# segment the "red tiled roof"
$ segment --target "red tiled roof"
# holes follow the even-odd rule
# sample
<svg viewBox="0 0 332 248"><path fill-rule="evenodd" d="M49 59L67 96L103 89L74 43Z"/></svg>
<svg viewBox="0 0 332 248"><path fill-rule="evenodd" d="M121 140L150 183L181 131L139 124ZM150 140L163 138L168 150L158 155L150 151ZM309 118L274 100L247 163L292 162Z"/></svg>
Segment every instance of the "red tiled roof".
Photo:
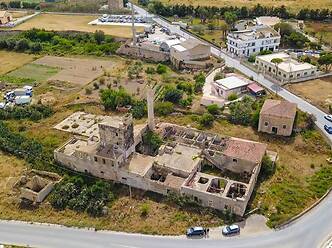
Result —
<svg viewBox="0 0 332 248"><path fill-rule="evenodd" d="M227 146L223 153L224 153L225 156L230 156L228 157L236 158L249 161L256 163L260 163L265 153L268 145L260 143L241 139L235 138L229 138L231 139L227 142Z"/></svg>
<svg viewBox="0 0 332 248"><path fill-rule="evenodd" d="M251 84L247 86L248 88L249 89L254 92L256 93L264 90L265 89L260 86L254 83Z"/></svg>
<svg viewBox="0 0 332 248"><path fill-rule="evenodd" d="M295 118L296 113L296 109L297 105L295 103L291 103L287 101L273 100L269 99L265 101L260 113L261 114L273 116L288 118Z"/></svg>

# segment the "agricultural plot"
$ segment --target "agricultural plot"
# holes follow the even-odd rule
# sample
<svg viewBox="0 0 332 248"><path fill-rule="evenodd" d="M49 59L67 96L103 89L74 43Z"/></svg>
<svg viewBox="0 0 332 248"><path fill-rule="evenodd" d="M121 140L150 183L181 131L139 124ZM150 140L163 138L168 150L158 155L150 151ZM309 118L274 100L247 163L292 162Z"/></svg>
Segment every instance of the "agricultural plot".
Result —
<svg viewBox="0 0 332 248"><path fill-rule="evenodd" d="M25 65L18 69L7 74L9 76L19 78L27 78L35 80L40 83L46 81L51 77L56 74L61 70L58 68L42 65L31 63Z"/></svg>
<svg viewBox="0 0 332 248"><path fill-rule="evenodd" d="M13 29L22 30L28 30L32 28L36 28L41 29L59 31L71 31L94 32L97 30L102 30L105 34L112 35L116 37L130 38L132 35L131 28L126 26L111 26L89 25L88 23L96 19L98 16L88 15L81 16L79 15L68 15L46 14L42 14L33 18L28 21L17 26ZM142 27L137 29L137 31L142 31L143 29Z"/></svg>
<svg viewBox="0 0 332 248"><path fill-rule="evenodd" d="M289 1L285 0L278 1L272 0L267 0L263 2L260 0L250 0L252 1L244 0L237 0L233 1L229 0L188 0L184 1L180 0L162 0L160 1L166 4L184 4L198 6L214 6L218 7L233 6L243 6L252 7L258 4L271 7L273 6L275 7L284 5L292 10L297 11L302 8L318 9L322 7L332 9L332 2L329 0L316 0L312 1L302 0L293 0Z"/></svg>
<svg viewBox="0 0 332 248"><path fill-rule="evenodd" d="M326 112L328 112L328 106L332 104L332 77L325 77L327 78L323 78L309 81L296 84L292 84L288 86L289 89L296 94L306 99L310 102L324 110Z"/></svg>
<svg viewBox="0 0 332 248"><path fill-rule="evenodd" d="M2 75L14 70L22 66L23 65L28 63L34 60L35 58L35 56L27 54L11 52L4 51L0 51L0 75Z"/></svg>
<svg viewBox="0 0 332 248"><path fill-rule="evenodd" d="M305 31L316 38L320 41L330 46L332 46L332 26L330 23L314 22L306 22L305 25Z"/></svg>
<svg viewBox="0 0 332 248"><path fill-rule="evenodd" d="M40 65L49 67L60 68L59 72L55 74L48 78L48 80L51 80L69 82L76 85L84 85L99 77L104 73L104 69L110 69L114 64L110 61L105 60L89 59L71 58L48 56L44 57L39 59L33 62L34 65Z"/></svg>

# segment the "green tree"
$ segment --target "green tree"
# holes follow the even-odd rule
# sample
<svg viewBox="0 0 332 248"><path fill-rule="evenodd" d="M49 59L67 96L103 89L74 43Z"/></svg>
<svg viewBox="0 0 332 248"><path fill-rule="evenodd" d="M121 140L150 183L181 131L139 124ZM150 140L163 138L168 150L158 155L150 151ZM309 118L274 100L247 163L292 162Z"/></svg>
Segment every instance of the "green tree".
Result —
<svg viewBox="0 0 332 248"><path fill-rule="evenodd" d="M202 73L200 73L196 75L195 75L194 79L195 81L194 88L195 92L199 92L203 90L202 89L205 83L206 78L204 73L200 72Z"/></svg>
<svg viewBox="0 0 332 248"><path fill-rule="evenodd" d="M324 70L328 72L329 71L331 70L332 62L332 53L323 53L325 54L321 54L320 58L318 60L319 65L323 68L324 68Z"/></svg>
<svg viewBox="0 0 332 248"><path fill-rule="evenodd" d="M165 87L163 94L164 94L164 100L167 101L174 103L178 103L181 99L183 95L183 92L181 90L177 89L172 86L167 86L169 87Z"/></svg>
<svg viewBox="0 0 332 248"><path fill-rule="evenodd" d="M158 64L157 67L156 71L157 71L158 74L165 74L167 71L167 67L166 66L162 64Z"/></svg>
<svg viewBox="0 0 332 248"><path fill-rule="evenodd" d="M101 90L101 101L104 106L106 110L116 110L117 107L121 107L124 106L129 105L132 103L132 99L130 95L123 89L122 88L117 91L112 89Z"/></svg>
<svg viewBox="0 0 332 248"><path fill-rule="evenodd" d="M235 24L238 19L238 18L235 12L231 11L226 11L224 14L224 18L226 23L233 29Z"/></svg>
<svg viewBox="0 0 332 248"><path fill-rule="evenodd" d="M22 38L24 39L19 39L21 40L17 41L15 48L16 51L24 51L29 49L29 42L26 38Z"/></svg>
<svg viewBox="0 0 332 248"><path fill-rule="evenodd" d="M214 119L213 115L209 113L205 113L200 117L199 121L200 125L204 127L208 127L212 126Z"/></svg>
<svg viewBox="0 0 332 248"><path fill-rule="evenodd" d="M94 34L94 38L97 44L99 45L105 40L105 36L104 32L100 30L96 30Z"/></svg>
<svg viewBox="0 0 332 248"><path fill-rule="evenodd" d="M143 144L147 146L153 155L154 154L155 154L159 148L162 144L163 142L160 136L152 131L150 130L145 134L144 134L142 138L143 138Z"/></svg>
<svg viewBox="0 0 332 248"><path fill-rule="evenodd" d="M240 101L233 103L229 105L230 113L230 121L235 124L247 125L251 124L252 118L253 109L252 106L254 102L250 97L244 97L242 101Z"/></svg>
<svg viewBox="0 0 332 248"><path fill-rule="evenodd" d="M274 58L271 60L271 64L272 62L274 64L276 69L276 73L275 73L277 77L279 70L279 69L278 65L283 62L283 59L279 58Z"/></svg>

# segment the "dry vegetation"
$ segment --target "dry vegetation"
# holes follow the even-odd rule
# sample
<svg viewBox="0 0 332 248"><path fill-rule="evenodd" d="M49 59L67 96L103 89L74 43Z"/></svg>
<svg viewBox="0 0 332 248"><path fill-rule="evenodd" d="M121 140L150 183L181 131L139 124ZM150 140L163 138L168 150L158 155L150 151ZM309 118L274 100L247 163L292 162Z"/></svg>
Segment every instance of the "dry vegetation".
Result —
<svg viewBox="0 0 332 248"><path fill-rule="evenodd" d="M321 7L332 9L332 2L328 0L316 0L312 1L302 0L266 0L268 1L254 0L249 1L247 0L237 0L233 1L229 0L188 0L184 1L178 0L161 0L161 2L168 4L190 4L196 6L200 5L201 6L215 6L219 7L228 6L244 6L251 7L260 4L266 6L279 6L284 5L292 10L297 11L302 8L311 8L309 9L323 8Z"/></svg>
<svg viewBox="0 0 332 248"><path fill-rule="evenodd" d="M329 45L330 46L332 46L332 27L331 23L313 22L306 22L305 25L305 31L317 38L320 41Z"/></svg>
<svg viewBox="0 0 332 248"><path fill-rule="evenodd" d="M309 81L295 84L288 85L288 88L293 92L301 97L302 97L313 103L313 104L322 109L326 112L330 111L329 110L328 106L332 104L332 77L325 77L327 78L323 78Z"/></svg>
<svg viewBox="0 0 332 248"><path fill-rule="evenodd" d="M36 58L34 55L25 54L21 53L10 52L4 51L0 51L0 75L1 75L5 74L22 66L23 65L28 63L32 61Z"/></svg>
<svg viewBox="0 0 332 248"><path fill-rule="evenodd" d="M94 32L97 30L102 30L105 34L112 35L116 37L130 38L132 34L130 27L122 26L110 26L102 25L104 26L96 25L89 25L88 23L98 18L98 16L88 15L81 16L79 15L68 15L46 14L42 14L33 18L26 22L15 27L14 29L19 30L28 30L32 28L36 28L48 30L61 31L71 31ZM142 31L142 28L137 28L137 31Z"/></svg>

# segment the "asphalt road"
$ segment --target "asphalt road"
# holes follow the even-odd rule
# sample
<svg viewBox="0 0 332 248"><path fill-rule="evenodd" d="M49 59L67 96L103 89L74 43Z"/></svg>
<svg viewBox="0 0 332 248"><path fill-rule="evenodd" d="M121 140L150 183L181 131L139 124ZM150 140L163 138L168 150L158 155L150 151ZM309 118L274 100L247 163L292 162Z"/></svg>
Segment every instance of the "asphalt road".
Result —
<svg viewBox="0 0 332 248"><path fill-rule="evenodd" d="M220 240L198 239L188 239L184 237L167 237L120 233L116 232L96 231L84 229L71 228L54 225L34 224L12 221L0 221L0 243L22 245L36 247L47 247L90 248L106 247L119 248L177 248L213 248L218 247L241 248L275 248L279 247L288 248L318 248L327 240L332 232L332 194L329 194L318 206L314 208L305 215L282 230L269 232L257 235L242 237L241 235L233 237L223 238L220 233Z"/></svg>
<svg viewBox="0 0 332 248"><path fill-rule="evenodd" d="M239 60L230 56L229 54L213 47L211 49L212 54L225 60L226 65L233 67L240 71L244 74L249 77L253 77L253 79L271 91L276 93L283 98L289 101L297 104L299 109L305 112L312 114L316 117L317 121L316 123L318 128L319 128L332 146L332 135L329 135L324 129L324 124L331 126L332 123L327 121L324 117L325 113L316 107L285 89L279 85L274 83L267 79L261 74L259 74L247 67L241 64ZM182 36L186 38L192 38L196 39L195 37L164 20L155 16L154 21L160 25L169 28L171 32ZM135 11L144 16L148 15L147 11L142 8L135 6Z"/></svg>

